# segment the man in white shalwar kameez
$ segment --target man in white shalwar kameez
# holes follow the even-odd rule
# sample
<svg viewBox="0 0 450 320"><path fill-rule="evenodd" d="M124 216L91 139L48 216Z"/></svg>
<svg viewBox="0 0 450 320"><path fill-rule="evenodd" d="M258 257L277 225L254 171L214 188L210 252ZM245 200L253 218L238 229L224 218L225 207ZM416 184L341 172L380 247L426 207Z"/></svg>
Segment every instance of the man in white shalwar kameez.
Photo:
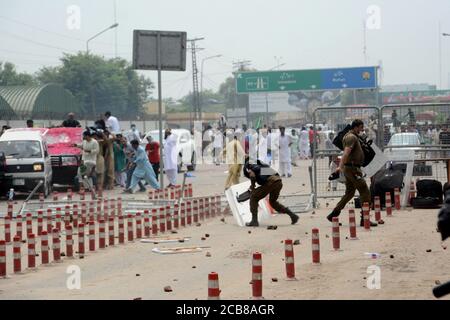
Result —
<svg viewBox="0 0 450 320"><path fill-rule="evenodd" d="M299 137L295 129L292 129L291 132L291 160L292 166L298 167L297 166L297 161L299 153Z"/></svg>
<svg viewBox="0 0 450 320"><path fill-rule="evenodd" d="M300 147L300 159L308 159L309 157L310 152L309 135L308 130L304 127L302 127L302 130L300 134L300 139L299 143Z"/></svg>
<svg viewBox="0 0 450 320"><path fill-rule="evenodd" d="M282 177L283 177L287 176L288 178L292 176L291 157L291 146L292 144L291 137L285 134L285 127L281 126L280 128L279 145L279 153L280 169L280 173Z"/></svg>
<svg viewBox="0 0 450 320"><path fill-rule="evenodd" d="M270 158L270 164L275 166L273 168L278 171L280 170L279 147L279 140L280 134L279 130L274 129L268 134L267 141L268 145L268 149L270 149L270 155L269 160Z"/></svg>
<svg viewBox="0 0 450 320"><path fill-rule="evenodd" d="M178 160L177 149L177 136L172 133L170 129L166 129L165 133L164 150L164 169L170 184L168 187L173 187L176 185L178 169L177 164Z"/></svg>
<svg viewBox="0 0 450 320"><path fill-rule="evenodd" d="M248 129L247 131L248 135L247 134L248 144L248 148L247 152L250 157L250 159L254 159L254 161L256 161L258 156L258 135L256 131L252 129Z"/></svg>
<svg viewBox="0 0 450 320"><path fill-rule="evenodd" d="M258 159L263 162L267 164L269 164L268 152L267 151L268 147L267 130L265 129L261 129L260 132L259 136L258 149Z"/></svg>
<svg viewBox="0 0 450 320"><path fill-rule="evenodd" d="M222 133L219 129L215 129L214 132L213 136L214 140L213 142L214 152L214 162L216 165L220 165L222 163L222 159L223 145L224 137Z"/></svg>
<svg viewBox="0 0 450 320"><path fill-rule="evenodd" d="M327 138L326 133L321 129L323 128L319 127L317 135L318 139L318 150L326 150L326 142Z"/></svg>

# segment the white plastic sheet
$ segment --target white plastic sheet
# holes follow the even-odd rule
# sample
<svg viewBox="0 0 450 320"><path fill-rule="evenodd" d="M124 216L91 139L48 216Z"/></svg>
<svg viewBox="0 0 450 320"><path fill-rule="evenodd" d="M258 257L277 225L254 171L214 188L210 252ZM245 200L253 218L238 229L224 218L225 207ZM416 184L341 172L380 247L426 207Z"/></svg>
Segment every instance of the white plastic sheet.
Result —
<svg viewBox="0 0 450 320"><path fill-rule="evenodd" d="M249 203L249 200L241 203L237 203L237 198L236 196L248 190L251 184L250 181L246 181L246 182L230 187L225 193L228 202L230 206L232 212L239 226L244 227L246 223L251 221L251 215ZM271 210L266 199L264 199L259 202L258 215L258 220L262 221L270 219L271 215Z"/></svg>

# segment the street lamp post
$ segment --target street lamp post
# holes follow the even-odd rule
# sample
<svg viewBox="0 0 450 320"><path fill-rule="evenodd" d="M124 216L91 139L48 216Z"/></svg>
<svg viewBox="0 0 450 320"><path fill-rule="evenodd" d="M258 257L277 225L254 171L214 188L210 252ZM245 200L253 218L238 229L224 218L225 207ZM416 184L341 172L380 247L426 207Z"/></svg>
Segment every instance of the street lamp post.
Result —
<svg viewBox="0 0 450 320"><path fill-rule="evenodd" d="M441 37L439 37L439 78L440 88L442 91L442 52ZM442 33L442 36L445 37L449 37L450 35L449 33ZM440 30L440 24L439 26L439 32Z"/></svg>
<svg viewBox="0 0 450 320"><path fill-rule="evenodd" d="M89 42L107 31L118 27L119 24L118 23L114 23L114 24L103 30L87 40L86 45L86 54L89 54ZM92 106L93 118L94 120L97 116L96 108L95 103L95 93L94 86L91 86L91 92Z"/></svg>
<svg viewBox="0 0 450 320"><path fill-rule="evenodd" d="M118 23L114 23L114 24L103 30L87 40L86 45L86 52L89 53L89 42L93 40L94 39L107 31L118 27L119 25Z"/></svg>
<svg viewBox="0 0 450 320"><path fill-rule="evenodd" d="M201 94L200 109L199 111L200 115L201 115L203 103L203 77L204 63L206 60L210 60L210 59L222 57L222 55L220 54L218 55L210 56L203 59L202 58L201 71L201 79L200 90Z"/></svg>

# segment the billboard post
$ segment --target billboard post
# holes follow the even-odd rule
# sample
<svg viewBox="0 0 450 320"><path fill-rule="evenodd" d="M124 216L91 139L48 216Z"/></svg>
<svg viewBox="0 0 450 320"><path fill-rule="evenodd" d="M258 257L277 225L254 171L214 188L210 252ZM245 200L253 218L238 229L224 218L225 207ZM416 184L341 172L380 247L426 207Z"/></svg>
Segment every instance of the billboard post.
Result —
<svg viewBox="0 0 450 320"><path fill-rule="evenodd" d="M162 98L162 90L161 71L186 71L186 48L187 36L186 32L160 31L138 30L134 30L133 55L133 68L140 70L156 70L158 73L158 101L159 123L159 135L160 153L162 159L163 157ZM164 190L164 163L160 161L160 188Z"/></svg>

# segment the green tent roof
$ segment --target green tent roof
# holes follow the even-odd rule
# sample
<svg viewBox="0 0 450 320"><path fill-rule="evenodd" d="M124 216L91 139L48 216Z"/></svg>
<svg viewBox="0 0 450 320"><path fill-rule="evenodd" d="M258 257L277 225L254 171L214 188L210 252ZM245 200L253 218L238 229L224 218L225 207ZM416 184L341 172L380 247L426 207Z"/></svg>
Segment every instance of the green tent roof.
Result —
<svg viewBox="0 0 450 320"><path fill-rule="evenodd" d="M3 99L0 95L0 120L5 120L14 119L15 117L15 113L5 99Z"/></svg>
<svg viewBox="0 0 450 320"><path fill-rule="evenodd" d="M69 112L79 112L80 108L72 94L61 86L56 84L49 84L41 86L8 86L0 87L0 95L7 103L17 116L22 117L38 118L42 117L47 118L59 118L63 117Z"/></svg>

